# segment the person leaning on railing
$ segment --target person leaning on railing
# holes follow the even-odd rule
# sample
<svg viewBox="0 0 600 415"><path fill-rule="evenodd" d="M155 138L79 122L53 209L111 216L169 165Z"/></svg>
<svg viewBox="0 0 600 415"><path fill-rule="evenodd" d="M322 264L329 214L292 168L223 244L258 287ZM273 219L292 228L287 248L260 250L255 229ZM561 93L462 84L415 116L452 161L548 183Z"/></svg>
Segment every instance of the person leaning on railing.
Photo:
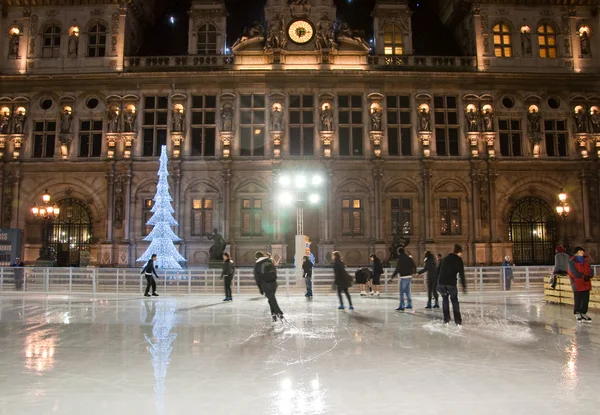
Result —
<svg viewBox="0 0 600 415"><path fill-rule="evenodd" d="M557 245L555 252L555 264L552 276L550 282L552 289L555 289L558 281L558 277L568 277L569 262L570 260L569 256L562 245Z"/></svg>

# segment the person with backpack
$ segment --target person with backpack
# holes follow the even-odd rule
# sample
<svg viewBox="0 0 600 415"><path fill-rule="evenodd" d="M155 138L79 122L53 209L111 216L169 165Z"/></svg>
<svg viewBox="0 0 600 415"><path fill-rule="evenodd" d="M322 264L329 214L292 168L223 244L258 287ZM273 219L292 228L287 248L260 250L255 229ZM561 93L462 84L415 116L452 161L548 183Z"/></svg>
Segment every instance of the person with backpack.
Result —
<svg viewBox="0 0 600 415"><path fill-rule="evenodd" d="M396 311L404 311L405 309L412 309L411 286L412 277L416 274L416 265L411 257L406 254L404 247L399 247L397 251L398 255L396 268L392 276L389 281L391 283L396 275L399 275L399 287L400 303ZM405 294L407 299L406 308L405 305L404 298Z"/></svg>
<svg viewBox="0 0 600 415"><path fill-rule="evenodd" d="M438 291L442 296L443 302L442 306L444 317L444 323L449 324L450 320L449 299L452 303L455 325L462 326L462 318L458 298L457 275L459 275L463 287L463 291L466 295L466 284L464 268L464 264L461 257L462 253L462 246L458 244L454 244L453 252L444 257L438 269Z"/></svg>
<svg viewBox="0 0 600 415"><path fill-rule="evenodd" d="M591 322L591 318L587 314L591 289L592 285L591 279L595 276L590 264L589 259L585 254L585 249L581 247L576 247L572 258L570 259L568 272L574 296L574 313L577 322Z"/></svg>
<svg viewBox="0 0 600 415"><path fill-rule="evenodd" d="M260 251L255 253L256 261L254 267L254 277L260 293L265 295L267 297L273 322L284 319L283 313L279 307L275 294L277 289L277 274L275 266L270 258Z"/></svg>
<svg viewBox="0 0 600 415"><path fill-rule="evenodd" d="M354 310L352 302L351 297L348 290L352 284L352 280L350 276L346 270L340 254L338 251L332 252L333 263L334 279L334 283L337 288L337 292L340 303L338 309L343 310L345 308L342 297L342 292L345 294L349 304L349 310Z"/></svg>
<svg viewBox="0 0 600 415"><path fill-rule="evenodd" d="M375 254L371 254L369 258L373 261L372 278L372 282L373 288L372 295L379 297L380 295L379 289L380 285L381 276L384 272L383 266L381 261Z"/></svg>
<svg viewBox="0 0 600 415"><path fill-rule="evenodd" d="M434 256L430 251L425 251L424 268L418 272L418 276L424 273L427 273L426 282L427 282L428 300L425 309L432 309L432 298L436 301L433 305L433 308L439 308L438 296L437 287L437 269L438 265L436 260Z"/></svg>
<svg viewBox="0 0 600 415"><path fill-rule="evenodd" d="M302 265L303 273L303 277L305 280L306 288L306 292L305 297L310 298L313 296L312 291L312 276L313 264L308 256L303 256L303 261Z"/></svg>
<svg viewBox="0 0 600 415"><path fill-rule="evenodd" d="M231 259L229 253L223 253L223 260L222 273L220 278L225 280L224 281L225 297L224 302L232 301L232 296L231 285L234 275L235 268L234 263Z"/></svg>
<svg viewBox="0 0 600 415"><path fill-rule="evenodd" d="M147 284L144 296L146 297L155 296L160 296L156 292L156 282L153 277L159 278L157 274L155 269L154 262L157 258L157 254L153 254L142 270L141 274L145 275L147 282ZM152 288L152 295L149 294L150 288Z"/></svg>

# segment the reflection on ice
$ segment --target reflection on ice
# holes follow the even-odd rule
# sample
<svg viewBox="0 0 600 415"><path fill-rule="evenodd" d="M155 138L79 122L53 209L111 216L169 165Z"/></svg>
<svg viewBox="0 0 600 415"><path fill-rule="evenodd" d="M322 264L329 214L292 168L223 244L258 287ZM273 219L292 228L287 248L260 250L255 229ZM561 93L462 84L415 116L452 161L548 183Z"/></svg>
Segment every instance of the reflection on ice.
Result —
<svg viewBox="0 0 600 415"><path fill-rule="evenodd" d="M33 333L28 334L25 340L25 368L38 372L44 372L53 368L54 362L56 336L52 329L34 329Z"/></svg>

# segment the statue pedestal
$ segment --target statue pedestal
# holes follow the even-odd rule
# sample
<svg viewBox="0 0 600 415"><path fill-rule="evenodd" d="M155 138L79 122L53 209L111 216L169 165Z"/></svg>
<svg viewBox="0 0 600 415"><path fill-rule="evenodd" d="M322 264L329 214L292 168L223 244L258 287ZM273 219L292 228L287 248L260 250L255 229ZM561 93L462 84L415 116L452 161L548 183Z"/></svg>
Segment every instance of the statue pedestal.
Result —
<svg viewBox="0 0 600 415"><path fill-rule="evenodd" d="M331 241L321 241L318 245L318 250L319 256L318 265L325 266L330 265L332 262L331 254L334 250L335 244Z"/></svg>

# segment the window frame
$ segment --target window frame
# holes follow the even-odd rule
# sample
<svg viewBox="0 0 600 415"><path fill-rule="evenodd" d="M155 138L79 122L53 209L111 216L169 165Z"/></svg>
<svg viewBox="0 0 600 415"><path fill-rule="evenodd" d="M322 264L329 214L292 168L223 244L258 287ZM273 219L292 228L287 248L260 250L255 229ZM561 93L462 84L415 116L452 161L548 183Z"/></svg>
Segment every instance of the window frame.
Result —
<svg viewBox="0 0 600 415"><path fill-rule="evenodd" d="M386 98L387 134L388 155L397 157L408 156L412 156L413 152L412 139L413 141L412 111L412 107L411 103L412 99L412 95L387 95ZM392 135L391 130L397 130L395 147L398 149L398 154L392 154L391 150ZM409 154L404 154L404 136L407 129L408 131L408 136L406 140L409 150ZM402 105L403 98L408 98L408 108ZM409 123L403 123L403 114L407 114L408 116ZM395 101L395 106L390 106L390 100L392 97ZM393 122L395 117L396 124Z"/></svg>
<svg viewBox="0 0 600 415"><path fill-rule="evenodd" d="M264 206L262 197L242 197L241 200L240 233L242 237L259 237L263 236L263 224L264 220L263 207ZM244 232L245 225L244 223L245 219L245 213L249 214L249 232ZM256 230L257 219L258 214L259 224L260 230ZM245 201L249 201L249 207L245 208ZM256 208L256 202L260 201L260 207Z"/></svg>
<svg viewBox="0 0 600 415"><path fill-rule="evenodd" d="M196 43L196 47L197 55L204 56L213 56L218 54L218 32L217 27L209 23L205 23L200 26L196 32L197 39ZM210 40L210 35L214 33L214 45ZM214 49L210 48L214 46Z"/></svg>
<svg viewBox="0 0 600 415"><path fill-rule="evenodd" d="M456 157L461 156L460 139L460 124L458 106L459 108L459 98L454 95L436 95L433 100L434 104L435 137L436 147L436 155L444 157ZM439 144L441 141L439 131L443 132L445 154L440 154L440 148ZM449 123L449 113L454 113L456 119L456 123ZM454 98L455 102L455 107L448 107L448 98ZM443 98L443 107L438 107L435 103L438 98ZM451 143L456 142L456 154L452 154L451 149ZM438 114L442 114L444 119L444 123L438 123ZM451 139L450 135L450 131L455 131L456 137Z"/></svg>
<svg viewBox="0 0 600 415"><path fill-rule="evenodd" d="M142 113L142 157L159 157L161 152L161 146L167 144L168 140L168 127L169 99L168 95L143 95L144 105ZM152 146L153 150L151 155L146 153L146 146L148 141L146 133L150 131L152 132ZM148 97L149 99L151 97L155 100L152 109L146 106ZM151 113L153 114L153 124L146 123L146 116ZM165 124L159 124L158 122L159 114L164 114L165 120ZM160 107L159 105L160 99L165 99L166 97L167 102L165 107ZM164 132L164 143L159 136L159 132Z"/></svg>
<svg viewBox="0 0 600 415"><path fill-rule="evenodd" d="M383 49L384 55L389 56L398 56L403 55L403 48L404 34L400 26L394 23L391 23L384 26L383 33ZM388 34L390 38L388 42Z"/></svg>
<svg viewBox="0 0 600 415"><path fill-rule="evenodd" d="M257 94L251 93L249 94L240 94L240 136L239 140L240 146L240 156L249 157L266 157L265 147L267 142L266 119L266 94ZM247 133L249 134L250 146L250 150L245 150L242 143L247 139L243 136ZM250 95L250 107L244 107L243 100ZM256 146L257 142L255 136L262 136L262 146ZM256 106L256 97L261 97L263 104L262 106ZM260 121L259 113L262 112L262 122L257 122L256 117ZM250 122L243 122L248 115Z"/></svg>
<svg viewBox="0 0 600 415"><path fill-rule="evenodd" d="M413 236L414 222L414 218L413 213L414 209L413 204L413 198L405 196L395 196L390 198L391 235L393 235L395 230L394 225L395 220L394 219L395 214L402 218L402 222L401 226L402 230L402 236ZM404 221L404 214L409 214L409 231L407 232L404 231L405 226ZM408 201L410 206L411 207L405 208L403 201ZM394 208L394 200L398 200L398 208Z"/></svg>
<svg viewBox="0 0 600 415"><path fill-rule="evenodd" d="M364 206L362 198L358 197L343 197L341 201L341 234L344 236L364 236ZM348 224L349 232L345 231L344 227L345 215L348 214ZM356 231L356 220L355 213L359 213L359 229ZM359 208L355 207L355 202L359 201ZM345 202L348 202L348 207L344 206Z"/></svg>
<svg viewBox="0 0 600 415"><path fill-rule="evenodd" d="M193 157L216 157L217 123L216 117L217 111L217 96L209 94L200 94L198 95L192 95L192 99L190 127L190 138L191 144L190 155ZM207 136L207 131L212 131L212 154L207 154L206 150L208 141ZM195 138L197 138L194 131L199 131L201 136L200 151L199 153L195 151ZM214 118L214 123L206 123L207 114L212 114ZM207 97L214 98L214 107L207 106ZM195 123L195 116L200 113L202 114L202 123ZM194 101L197 98L202 98L202 107L195 106Z"/></svg>
<svg viewBox="0 0 600 415"><path fill-rule="evenodd" d="M289 123L289 137L290 147L289 152L290 156L307 157L311 157L315 155L315 97L311 94L289 94L290 104L288 109ZM293 130L299 129L299 154L292 151L293 149L292 138L294 135ZM305 117L305 113L311 113L312 123L304 122ZM293 108L292 105L293 97L298 97L299 102L299 106ZM305 100L304 99L310 97L312 104L309 106L304 106ZM307 154L306 150L307 142L310 142L310 154ZM298 114L298 123L294 122L296 111ZM310 136L311 137L306 137L308 131Z"/></svg>
<svg viewBox="0 0 600 415"><path fill-rule="evenodd" d="M206 197L194 198L193 196L191 205L192 209L191 219L190 234L192 236L204 236L211 235L214 227L214 197ZM196 219L196 213L199 213L200 217L200 229L198 230L195 228L197 227L195 217ZM195 209L194 205L195 201L200 201L200 207ZM208 227L206 222L208 213L210 213L210 223ZM210 207L207 207L205 203L210 201Z"/></svg>
<svg viewBox="0 0 600 415"><path fill-rule="evenodd" d="M493 33L494 53L495 57L509 58L513 57L512 50L512 32L510 26L505 22L497 22L493 27Z"/></svg>
<svg viewBox="0 0 600 415"><path fill-rule="evenodd" d="M462 223L462 219L461 198L458 196L448 196L446 197L440 197L438 200L439 215L440 223L440 236L462 236L463 230ZM453 231L452 222L453 217L457 218L458 227L458 231ZM446 220L448 224L448 230L444 231L443 228L445 220L444 219L444 213L449 213L449 214ZM452 200L457 200L457 207L455 208L452 207ZM442 201L447 201L447 207L445 208L442 207Z"/></svg>
<svg viewBox="0 0 600 415"><path fill-rule="evenodd" d="M537 31L538 43L539 52L538 53L540 58L545 59L554 59L558 58L557 31L555 25L545 22L538 25ZM555 56L550 56L552 55L552 50ZM551 38L551 42L549 41Z"/></svg>
<svg viewBox="0 0 600 415"><path fill-rule="evenodd" d="M95 22L90 25L87 34L87 57L106 57L107 32L107 25L102 22ZM92 43L92 37L96 36L98 38ZM100 30L101 27L104 30Z"/></svg>
<svg viewBox="0 0 600 415"><path fill-rule="evenodd" d="M42 50L41 57L44 59L56 59L60 57L61 39L62 34L62 30L60 26L53 23L51 23L46 25L42 33ZM46 56L46 51L50 51L49 56ZM49 39L49 45L46 45L46 40ZM52 30L49 33L48 30Z"/></svg>
<svg viewBox="0 0 600 415"><path fill-rule="evenodd" d="M523 147L523 139L522 120L518 118L503 117L498 119L498 136L500 147L500 155L504 157L520 157L524 156ZM508 151L509 154L504 154L503 150L503 137L504 135L507 141ZM515 136L518 136L518 146L519 154L515 155L514 147L515 149L514 140ZM512 129L512 122L518 122L519 124L518 129ZM503 122L507 122L507 128L502 128Z"/></svg>
<svg viewBox="0 0 600 415"><path fill-rule="evenodd" d="M364 141L363 143L365 133L364 128L363 103L363 94L354 94L350 93L348 94L338 95L338 140L339 142L338 155L342 157L361 157L365 155ZM348 145L348 150L350 154L342 154L342 148L343 144L342 131L347 129L349 142ZM360 97L360 106L355 106L352 101L356 97ZM342 106L341 99L345 97L348 101L348 106ZM360 113L360 122L355 122L354 116ZM356 139L355 135L359 129L360 131L360 137ZM360 143L360 148L354 145ZM359 152L355 152L356 148L360 150ZM348 122L343 122L345 117Z"/></svg>
<svg viewBox="0 0 600 415"><path fill-rule="evenodd" d="M102 156L103 132L102 123L103 123L102 119L79 119L79 129L78 133L79 143L79 147L78 158L97 158ZM88 147L86 151L87 155L82 155L82 139L84 135L88 136ZM94 142L98 138L100 146L100 151L98 155L93 155L93 150L96 143ZM90 129L84 129L83 123L90 122ZM95 129L94 126L95 123L100 123L99 129Z"/></svg>
<svg viewBox="0 0 600 415"><path fill-rule="evenodd" d="M58 136L57 129L58 126L56 120L35 120L33 123L33 130L32 134L33 138L32 147L32 158L39 159L51 159L55 157L57 141ZM41 154L36 156L36 144L38 139L41 140ZM53 144L49 150L48 143L49 138L53 141ZM38 130L37 128L39 123L43 124L43 130ZM54 129L49 128L49 124L54 124Z"/></svg>
<svg viewBox="0 0 600 415"><path fill-rule="evenodd" d="M147 221L151 218L153 214L151 210L155 203L152 197L148 198L144 197L142 199L142 212L141 217L142 221L141 226L141 237L145 237L152 231L153 225L146 225Z"/></svg>
<svg viewBox="0 0 600 415"><path fill-rule="evenodd" d="M544 118L544 143L546 147L546 156L556 158L569 157L569 141L568 120L565 118ZM564 154L560 154L561 140L564 140ZM552 154L548 151L550 146L548 144L550 138L552 141ZM564 129L558 129L558 122L564 123ZM548 123L553 123L553 128L549 129L548 127Z"/></svg>

